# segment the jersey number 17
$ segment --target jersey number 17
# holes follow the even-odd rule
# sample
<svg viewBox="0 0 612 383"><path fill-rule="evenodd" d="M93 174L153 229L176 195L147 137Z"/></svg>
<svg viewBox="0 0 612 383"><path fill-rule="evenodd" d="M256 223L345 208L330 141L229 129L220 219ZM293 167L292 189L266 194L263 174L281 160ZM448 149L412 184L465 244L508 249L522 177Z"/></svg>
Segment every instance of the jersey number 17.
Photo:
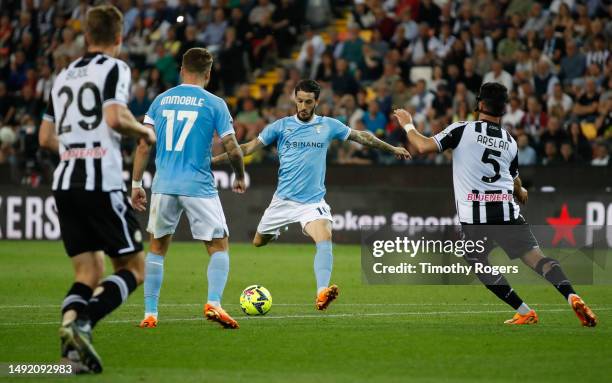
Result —
<svg viewBox="0 0 612 383"><path fill-rule="evenodd" d="M175 110L163 110L162 115L166 118L165 151L182 151L187 137L189 134L198 116L198 111L191 111L179 110L177 114ZM173 146L173 136L175 119L179 121L187 120L174 147Z"/></svg>

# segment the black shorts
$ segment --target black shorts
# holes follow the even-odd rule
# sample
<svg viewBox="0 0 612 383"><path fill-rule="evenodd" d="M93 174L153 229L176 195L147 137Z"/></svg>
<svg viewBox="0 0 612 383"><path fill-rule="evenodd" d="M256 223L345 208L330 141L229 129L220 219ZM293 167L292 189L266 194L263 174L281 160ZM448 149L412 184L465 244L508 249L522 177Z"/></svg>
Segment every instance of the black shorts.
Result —
<svg viewBox="0 0 612 383"><path fill-rule="evenodd" d="M463 239L476 241L486 238L484 255L487 255L497 246L501 247L506 253L510 259L516 259L521 257L533 249L539 247L539 245L528 224L520 214L518 219L507 222L494 224L495 223L485 224L468 224L462 223Z"/></svg>
<svg viewBox="0 0 612 383"><path fill-rule="evenodd" d="M135 213L124 191L105 192L101 191L67 190L65 191L54 191L55 198L63 241L67 254L71 257L85 252L102 250L111 257L118 257L141 251L143 247L142 242L142 232L136 218Z"/></svg>

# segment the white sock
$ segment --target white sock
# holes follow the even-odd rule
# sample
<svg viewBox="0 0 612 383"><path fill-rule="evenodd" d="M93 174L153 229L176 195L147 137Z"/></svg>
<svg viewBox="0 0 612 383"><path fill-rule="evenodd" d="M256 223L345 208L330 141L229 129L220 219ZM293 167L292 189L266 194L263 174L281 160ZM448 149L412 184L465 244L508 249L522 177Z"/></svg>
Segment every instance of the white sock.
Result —
<svg viewBox="0 0 612 383"><path fill-rule="evenodd" d="M220 307L220 302L218 301L208 301L207 304L209 304L215 307Z"/></svg>
<svg viewBox="0 0 612 383"><path fill-rule="evenodd" d="M522 315L524 315L528 314L531 310L529 306L526 303L522 303L517 310L518 313Z"/></svg>
<svg viewBox="0 0 612 383"><path fill-rule="evenodd" d="M158 313L145 313L145 319L149 317L149 316L153 316L156 320L158 317Z"/></svg>
<svg viewBox="0 0 612 383"><path fill-rule="evenodd" d="M318 288L317 292L317 296L324 290L328 287L321 287L319 288Z"/></svg>
<svg viewBox="0 0 612 383"><path fill-rule="evenodd" d="M577 296L579 295L575 294L571 293L573 294L569 294L567 299L569 304L570 304L570 307L572 303L571 300L573 296L579 297Z"/></svg>

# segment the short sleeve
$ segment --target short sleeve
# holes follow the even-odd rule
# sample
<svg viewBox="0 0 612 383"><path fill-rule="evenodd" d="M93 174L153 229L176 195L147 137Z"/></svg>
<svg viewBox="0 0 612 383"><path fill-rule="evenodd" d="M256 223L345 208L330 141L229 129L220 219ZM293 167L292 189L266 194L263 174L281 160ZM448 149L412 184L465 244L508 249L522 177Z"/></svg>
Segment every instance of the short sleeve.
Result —
<svg viewBox="0 0 612 383"><path fill-rule="evenodd" d="M222 99L218 105L216 109L215 125L215 129L219 137L222 138L230 134L235 133L233 126L233 120L230 113L226 103Z"/></svg>
<svg viewBox="0 0 612 383"><path fill-rule="evenodd" d="M341 122L335 119L327 119L330 123L330 136L332 139L336 139L344 141L349 137L351 130L350 128Z"/></svg>
<svg viewBox="0 0 612 383"><path fill-rule="evenodd" d="M445 129L441 132L437 134L433 137L438 146L440 153L448 149L455 149L459 144L464 130L467 123L465 122L459 122L450 125Z"/></svg>
<svg viewBox="0 0 612 383"><path fill-rule="evenodd" d="M130 69L127 64L121 61L117 61L109 72L106 79L103 92L103 102L105 105L114 103L127 105L129 99L129 95L131 79Z"/></svg>
<svg viewBox="0 0 612 383"><path fill-rule="evenodd" d="M154 126L155 126L156 111L158 107L158 101L160 96L158 95L153 101L145 114L143 122L144 124L148 124Z"/></svg>
<svg viewBox="0 0 612 383"><path fill-rule="evenodd" d="M280 134L281 120L277 120L277 121L265 127L261 133L259 134L258 138L265 146L269 145L273 143L278 139Z"/></svg>
<svg viewBox="0 0 612 383"><path fill-rule="evenodd" d="M49 99L47 104L47 108L43 115L43 120L54 123L55 121L55 116L53 102L52 97L52 93L49 94Z"/></svg>
<svg viewBox="0 0 612 383"><path fill-rule="evenodd" d="M509 169L511 175L513 179L516 179L517 178L519 174L518 169L518 149L517 152L512 161Z"/></svg>

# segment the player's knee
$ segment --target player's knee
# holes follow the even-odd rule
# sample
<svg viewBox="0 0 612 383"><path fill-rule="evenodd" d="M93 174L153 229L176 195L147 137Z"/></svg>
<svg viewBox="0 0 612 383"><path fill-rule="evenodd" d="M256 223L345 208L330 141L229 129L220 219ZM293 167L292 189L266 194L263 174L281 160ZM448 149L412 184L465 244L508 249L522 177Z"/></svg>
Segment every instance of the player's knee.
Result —
<svg viewBox="0 0 612 383"><path fill-rule="evenodd" d="M115 272L122 270L127 270L131 272L134 276L138 285L142 284L144 281L145 269L144 252L140 251L141 252L136 253L128 258L122 259L121 261L113 260Z"/></svg>
<svg viewBox="0 0 612 383"><path fill-rule="evenodd" d="M252 241L252 244L256 247L261 247L265 245L265 244L262 239L258 236L255 236Z"/></svg>

